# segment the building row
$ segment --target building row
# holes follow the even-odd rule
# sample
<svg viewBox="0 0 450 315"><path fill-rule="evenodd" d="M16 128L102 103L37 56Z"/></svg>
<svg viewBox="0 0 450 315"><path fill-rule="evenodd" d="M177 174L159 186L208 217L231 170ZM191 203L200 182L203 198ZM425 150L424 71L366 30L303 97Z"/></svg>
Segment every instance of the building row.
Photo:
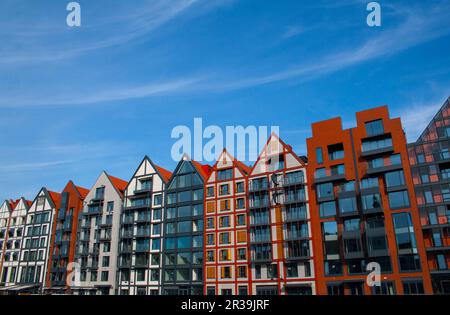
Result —
<svg viewBox="0 0 450 315"><path fill-rule="evenodd" d="M61 193L42 188L32 202L23 198L5 201L0 209L0 294L157 295L293 295L450 294L449 250L450 202L450 98L442 107L416 143L408 144L399 118L390 118L387 106L356 113L356 128L343 129L340 117L312 124L312 137L307 139L307 156L299 156L275 134L271 135L256 162L251 166L241 163L224 149L213 166L202 164L184 156L172 173L157 165L148 157L144 158L128 182L102 172L91 189L85 189L69 181ZM381 283L370 283L367 275L374 270L379 272Z"/></svg>

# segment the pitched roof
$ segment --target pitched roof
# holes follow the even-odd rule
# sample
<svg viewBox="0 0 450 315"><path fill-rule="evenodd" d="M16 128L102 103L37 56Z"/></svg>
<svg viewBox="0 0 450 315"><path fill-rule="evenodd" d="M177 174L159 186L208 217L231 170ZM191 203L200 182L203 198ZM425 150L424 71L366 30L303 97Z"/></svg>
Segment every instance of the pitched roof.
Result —
<svg viewBox="0 0 450 315"><path fill-rule="evenodd" d="M128 184L126 181L116 177L110 175L105 172L105 173L111 182L118 191L123 194L123 193L126 188Z"/></svg>
<svg viewBox="0 0 450 315"><path fill-rule="evenodd" d="M196 161L192 160L191 161L192 163L196 168L199 173L203 178L205 180L207 180L211 174L212 170L212 168L210 165L206 164L202 164Z"/></svg>
<svg viewBox="0 0 450 315"><path fill-rule="evenodd" d="M79 186L74 185L76 186L75 187L83 199L86 198L86 197L89 192L89 190L83 187Z"/></svg>
<svg viewBox="0 0 450 315"><path fill-rule="evenodd" d="M55 206L55 207L59 207L61 199L61 194L59 193L47 190Z"/></svg>
<svg viewBox="0 0 450 315"><path fill-rule="evenodd" d="M162 177L163 177L164 181L168 182L170 179L172 175L172 172L169 171L155 164L154 165L155 167Z"/></svg>

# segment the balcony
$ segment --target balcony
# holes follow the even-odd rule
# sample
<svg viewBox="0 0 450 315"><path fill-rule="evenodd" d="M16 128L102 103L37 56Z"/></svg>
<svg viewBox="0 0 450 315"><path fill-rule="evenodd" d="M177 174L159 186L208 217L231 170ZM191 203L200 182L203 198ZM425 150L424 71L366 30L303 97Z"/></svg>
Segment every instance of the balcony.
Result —
<svg viewBox="0 0 450 315"><path fill-rule="evenodd" d="M87 207L83 213L83 214L90 215L98 215L102 214L103 208L102 206L91 206L91 205Z"/></svg>
<svg viewBox="0 0 450 315"><path fill-rule="evenodd" d="M137 220L136 218L136 223L149 223L151 220L151 215L149 214L147 215L138 215Z"/></svg>
<svg viewBox="0 0 450 315"><path fill-rule="evenodd" d="M330 182L335 182L342 181L346 179L345 174L345 167L343 164L335 165L328 169L323 168L315 170L314 179L314 184L318 184Z"/></svg>
<svg viewBox="0 0 450 315"><path fill-rule="evenodd" d="M112 221L112 217L107 217L109 218L102 218L101 222L99 224L100 227L111 227L113 222Z"/></svg>
<svg viewBox="0 0 450 315"><path fill-rule="evenodd" d="M65 209L59 209L58 215L57 218L59 220L64 220L65 218L66 212L65 214Z"/></svg>
<svg viewBox="0 0 450 315"><path fill-rule="evenodd" d="M404 167L400 164L396 165L386 165L375 167L368 166L366 173L366 174L370 176L377 175L387 172L404 169L402 168Z"/></svg>
<svg viewBox="0 0 450 315"><path fill-rule="evenodd" d="M134 217L132 216L130 217L124 217L122 220L122 224L125 225L130 225L134 224Z"/></svg>
<svg viewBox="0 0 450 315"><path fill-rule="evenodd" d="M250 181L249 184L249 192L256 192L266 190L269 188L269 184L267 180L265 178L264 181Z"/></svg>
<svg viewBox="0 0 450 315"><path fill-rule="evenodd" d="M126 239L133 238L134 235L133 230L122 230L120 234L120 238Z"/></svg>
<svg viewBox="0 0 450 315"><path fill-rule="evenodd" d="M145 238L150 237L151 233L150 227L149 229L144 229L140 230L138 229L136 236L136 237L141 238Z"/></svg>
<svg viewBox="0 0 450 315"><path fill-rule="evenodd" d="M249 208L252 209L265 208L269 207L269 202L268 197L263 198L265 199L250 199L249 202Z"/></svg>
<svg viewBox="0 0 450 315"><path fill-rule="evenodd" d="M142 186L138 189L134 190L133 193L135 195L139 195L151 193L153 188L152 185L148 185L146 186Z"/></svg>
<svg viewBox="0 0 450 315"><path fill-rule="evenodd" d="M428 252L445 252L450 251L450 245L434 246L435 245L426 248L427 253Z"/></svg>
<svg viewBox="0 0 450 315"><path fill-rule="evenodd" d="M124 246L125 245L119 246L119 252L124 253L130 253L132 252L132 248L131 243L130 245Z"/></svg>
<svg viewBox="0 0 450 315"><path fill-rule="evenodd" d="M388 132L387 134L379 135L362 139L361 156L365 158L375 156L390 154L394 152L391 135Z"/></svg>
<svg viewBox="0 0 450 315"><path fill-rule="evenodd" d="M111 233L101 233L100 237L99 238L100 241L111 241L112 237Z"/></svg>
<svg viewBox="0 0 450 315"><path fill-rule="evenodd" d="M126 259L128 260L123 259L119 259L118 263L118 267L121 268L131 268L131 259Z"/></svg>

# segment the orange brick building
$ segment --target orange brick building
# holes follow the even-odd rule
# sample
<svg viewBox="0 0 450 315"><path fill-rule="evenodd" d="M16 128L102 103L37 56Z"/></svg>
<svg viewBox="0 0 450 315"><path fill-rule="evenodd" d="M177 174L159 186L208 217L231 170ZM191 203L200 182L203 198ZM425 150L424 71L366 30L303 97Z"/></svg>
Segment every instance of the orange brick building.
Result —
<svg viewBox="0 0 450 315"><path fill-rule="evenodd" d="M308 157L308 179L310 192L318 294L353 294L432 294L432 290L419 216L410 169L405 136L399 118L390 119L387 107L385 106L356 113L357 127L343 130L341 119L336 118L312 124L312 137L307 139ZM366 281L368 273L365 266L373 262L378 263L381 269L381 286L369 286Z"/></svg>

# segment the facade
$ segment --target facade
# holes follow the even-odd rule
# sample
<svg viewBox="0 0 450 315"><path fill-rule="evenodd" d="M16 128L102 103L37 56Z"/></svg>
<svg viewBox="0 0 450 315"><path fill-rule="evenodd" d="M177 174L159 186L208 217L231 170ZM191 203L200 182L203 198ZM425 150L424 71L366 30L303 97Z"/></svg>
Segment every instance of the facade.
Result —
<svg viewBox="0 0 450 315"><path fill-rule="evenodd" d="M171 173L155 164L146 156L140 164L125 190L124 205L121 216L118 264L118 290L120 295L161 295L161 269L162 265L161 256L162 245L164 205L166 184L171 177Z"/></svg>
<svg viewBox="0 0 450 315"><path fill-rule="evenodd" d="M102 172L95 184L86 196L82 212L79 217L78 226L75 256L75 261L78 265L79 277L75 279L71 285L71 289L74 294L81 295L110 295L115 294L116 286L117 255L118 253L119 237L120 217L123 201L123 195L127 182Z"/></svg>
<svg viewBox="0 0 450 315"><path fill-rule="evenodd" d="M205 184L205 189L204 246L204 293L210 295L246 295L251 294L250 279L249 245L248 240L248 228L247 187L247 177L250 172L250 168L237 160L224 150L213 167L211 174Z"/></svg>
<svg viewBox="0 0 450 315"><path fill-rule="evenodd" d="M60 205L55 214L54 219L49 260L46 279L46 292L53 293L62 294L67 292L71 288L66 286L66 281L68 273L68 268L71 269L70 263L75 261L74 260L78 223L78 218L83 208L83 202L89 190L75 185L72 181L69 181L61 194L61 200Z"/></svg>
<svg viewBox="0 0 450 315"><path fill-rule="evenodd" d="M449 268L450 262L450 97L438 112L417 141L408 146L410 161L416 196L420 214L420 218L425 244L428 263L432 279L434 294L450 294L450 272Z"/></svg>
<svg viewBox="0 0 450 315"><path fill-rule="evenodd" d="M163 274L162 283L162 295L203 295L203 250L204 190L204 185L211 172L211 166L203 165L184 156L177 166L168 183L166 195L166 207L164 217L164 233L162 270Z"/></svg>
<svg viewBox="0 0 450 315"><path fill-rule="evenodd" d="M293 152L292 148L279 139L276 135L272 134L250 173L248 183L249 234L251 271L251 293L258 295L308 295L316 293L312 241L312 234L310 220L310 214L306 178L305 159L299 157Z"/></svg>
<svg viewBox="0 0 450 315"><path fill-rule="evenodd" d="M308 171L315 252L318 294L342 295L383 294L430 294L432 290L417 206L406 147L406 141L400 119L390 119L387 107L380 107L356 113L357 127L343 130L340 117L312 124L312 138L307 139L308 157ZM368 286L366 282L367 273L366 268L369 263L378 263L381 269L381 286Z"/></svg>
<svg viewBox="0 0 450 315"><path fill-rule="evenodd" d="M1 285L0 292L8 294L13 294L17 292L23 287L19 285L19 280L18 273L21 254L22 243L25 231L25 226L28 210L31 204L31 202L24 199L23 197L15 201L9 201L10 206L2 209L2 213L3 221L8 214L4 211L11 208L11 212L9 216L9 221L7 224L7 229L2 229L5 233L5 242L3 248L2 258L1 262L2 266ZM5 221L1 224L4 225Z"/></svg>
<svg viewBox="0 0 450 315"><path fill-rule="evenodd" d="M7 269L3 273L3 263L5 252L7 246L9 230L10 221L10 217L14 207L13 200L5 200L0 208L0 287L6 282L9 277L9 270Z"/></svg>
<svg viewBox="0 0 450 315"><path fill-rule="evenodd" d="M30 293L42 293L45 285L46 272L48 267L51 243L51 235L53 228L54 217L57 209L59 207L61 194L55 192L49 191L44 186L40 191L31 205L27 213L21 250L18 277L20 284L24 286L23 291Z"/></svg>

